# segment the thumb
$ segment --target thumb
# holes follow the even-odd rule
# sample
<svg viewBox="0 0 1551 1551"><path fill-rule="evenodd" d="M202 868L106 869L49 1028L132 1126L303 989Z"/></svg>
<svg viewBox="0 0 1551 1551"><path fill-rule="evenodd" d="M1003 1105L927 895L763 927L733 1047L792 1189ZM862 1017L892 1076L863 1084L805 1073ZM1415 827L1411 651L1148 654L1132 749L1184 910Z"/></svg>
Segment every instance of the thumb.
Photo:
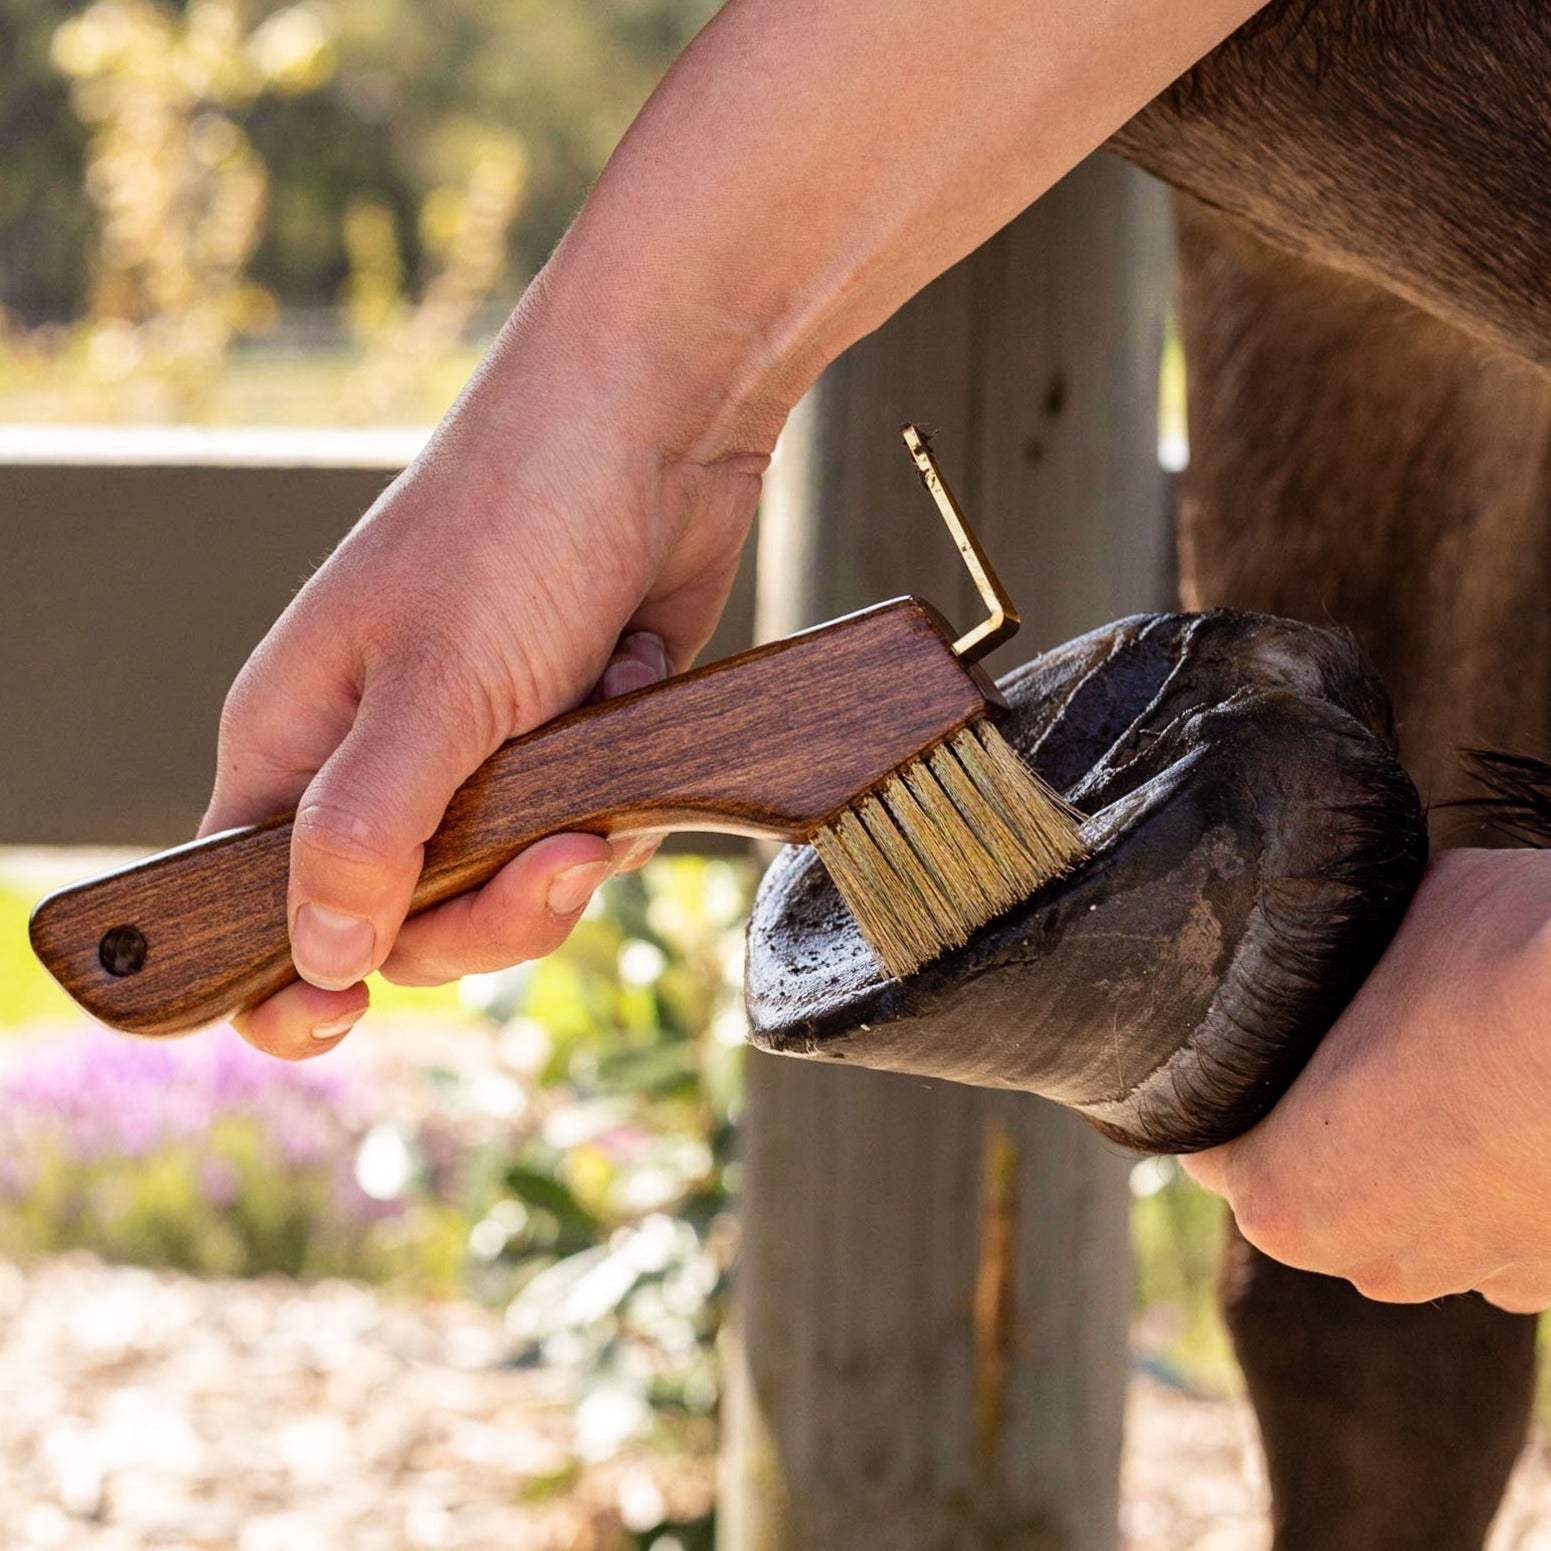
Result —
<svg viewBox="0 0 1551 1551"><path fill-rule="evenodd" d="M408 692L399 684L391 696L368 689L349 732L309 784L298 805L293 828L288 906L293 958L301 978L328 991L348 988L379 967L393 946L423 864L424 845L436 829L455 790L494 748L478 745L466 720L451 712L456 700L430 685Z"/></svg>

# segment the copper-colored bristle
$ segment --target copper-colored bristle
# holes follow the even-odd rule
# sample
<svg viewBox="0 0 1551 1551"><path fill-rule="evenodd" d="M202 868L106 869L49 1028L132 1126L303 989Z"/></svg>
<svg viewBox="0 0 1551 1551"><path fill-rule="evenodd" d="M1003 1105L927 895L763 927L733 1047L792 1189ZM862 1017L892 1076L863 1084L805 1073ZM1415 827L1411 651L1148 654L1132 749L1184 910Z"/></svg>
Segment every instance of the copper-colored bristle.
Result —
<svg viewBox="0 0 1551 1551"><path fill-rule="evenodd" d="M812 843L885 970L894 977L906 976L948 949L962 945L973 931L1076 865L1086 855L1079 828L1083 816L1028 769L993 725L983 721L967 726L942 745L895 774L814 835Z"/></svg>

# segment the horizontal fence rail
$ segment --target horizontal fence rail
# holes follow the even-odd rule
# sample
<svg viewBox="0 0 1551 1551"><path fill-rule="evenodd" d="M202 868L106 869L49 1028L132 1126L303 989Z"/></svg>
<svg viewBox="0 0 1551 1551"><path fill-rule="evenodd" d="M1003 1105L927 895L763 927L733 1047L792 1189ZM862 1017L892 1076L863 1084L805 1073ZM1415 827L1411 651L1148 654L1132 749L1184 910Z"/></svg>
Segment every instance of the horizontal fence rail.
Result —
<svg viewBox="0 0 1551 1551"><path fill-rule="evenodd" d="M210 791L219 711L232 678L289 598L424 442L424 431L315 432L12 426L0 431L0 845L165 845L190 836ZM752 559L748 558L709 657L741 649L752 641Z"/></svg>

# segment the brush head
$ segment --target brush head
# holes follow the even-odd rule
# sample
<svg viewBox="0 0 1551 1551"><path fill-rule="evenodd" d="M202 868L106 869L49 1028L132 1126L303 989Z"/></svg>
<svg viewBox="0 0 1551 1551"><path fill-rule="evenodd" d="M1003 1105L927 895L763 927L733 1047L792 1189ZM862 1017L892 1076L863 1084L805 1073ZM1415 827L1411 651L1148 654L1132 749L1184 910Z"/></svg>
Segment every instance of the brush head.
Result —
<svg viewBox="0 0 1551 1551"><path fill-rule="evenodd" d="M948 950L963 945L974 931L1076 865L1085 856L1080 813L1030 771L990 721L968 724L942 745L899 770L814 834L812 843L877 958L891 976L901 979Z"/></svg>
<svg viewBox="0 0 1551 1551"><path fill-rule="evenodd" d="M1121 1144L1161 1152L1197 1151L1241 1135L1275 1104L1375 963L1402 916L1427 860L1426 826L1416 792L1396 761L1383 687L1349 638L1305 625L1225 611L1209 614L1136 616L1054 650L1000 681L1008 707L997 726L1014 749L1081 805L1090 858L904 981L885 978L820 861L810 848L790 848L766 874L750 922L746 976L751 1040L760 1049L862 1067L1038 1094L1072 1107Z"/></svg>

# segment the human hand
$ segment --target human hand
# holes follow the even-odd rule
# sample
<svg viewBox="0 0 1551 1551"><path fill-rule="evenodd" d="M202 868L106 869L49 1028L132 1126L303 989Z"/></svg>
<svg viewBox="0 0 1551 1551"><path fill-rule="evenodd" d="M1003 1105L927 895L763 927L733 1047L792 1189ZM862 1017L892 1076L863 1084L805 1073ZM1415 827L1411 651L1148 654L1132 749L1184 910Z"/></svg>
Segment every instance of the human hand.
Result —
<svg viewBox="0 0 1551 1551"><path fill-rule="evenodd" d="M1474 1289L1510 1312L1531 1312L1551 1307L1551 852L1453 850L1436 858L1388 951L1283 1099L1258 1126L1234 1142L1182 1160L1192 1178L1227 1198L1247 1239L1273 1258L1296 1267L1346 1278L1378 1301L1417 1302Z"/></svg>
<svg viewBox="0 0 1551 1551"><path fill-rule="evenodd" d="M426 841L456 786L504 739L546 720L587 695L620 647L616 683L684 666L707 637L726 596L768 456L789 409L832 359L1030 203L1255 9L1261 0L1127 0L1115 5L976 0L934 37L931 71L919 70L920 39L938 15L930 0L825 5L809 0L730 0L680 60L635 122L492 354L423 457L394 485L301 593L237 680L227 706L206 833L298 806L289 898L293 956L304 978L242 1019L243 1032L260 1048L295 1059L330 1047L366 1009L361 975L377 967L396 980L437 981L549 950L565 935L597 879L626 861L595 836L550 837L478 892L400 926Z"/></svg>
<svg viewBox="0 0 1551 1551"><path fill-rule="evenodd" d="M545 954L565 939L597 885L610 874L646 859L651 841L619 844L586 833L548 837L509 864L484 887L402 924L427 841L453 792L499 744L586 699L627 692L687 665L709 635L723 606L757 497L762 457L730 457L707 467L674 452L650 418L618 403L588 403L588 374L575 345L551 350L521 317L419 461L395 482L297 596L235 681L222 719L216 786L202 834L296 810L288 906L294 960L302 979L237 1020L246 1038L268 1053L295 1060L331 1049L367 1009L366 975L375 970L402 984L434 984Z"/></svg>

